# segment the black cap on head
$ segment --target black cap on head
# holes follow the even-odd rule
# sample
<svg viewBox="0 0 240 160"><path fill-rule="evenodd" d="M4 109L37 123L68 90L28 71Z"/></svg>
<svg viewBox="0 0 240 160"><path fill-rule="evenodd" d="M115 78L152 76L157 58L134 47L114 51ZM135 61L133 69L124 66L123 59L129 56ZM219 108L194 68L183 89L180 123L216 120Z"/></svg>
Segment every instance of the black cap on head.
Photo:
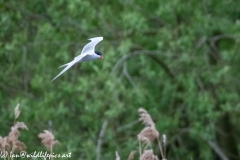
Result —
<svg viewBox="0 0 240 160"><path fill-rule="evenodd" d="M98 51L94 51L97 55L102 56L102 53Z"/></svg>

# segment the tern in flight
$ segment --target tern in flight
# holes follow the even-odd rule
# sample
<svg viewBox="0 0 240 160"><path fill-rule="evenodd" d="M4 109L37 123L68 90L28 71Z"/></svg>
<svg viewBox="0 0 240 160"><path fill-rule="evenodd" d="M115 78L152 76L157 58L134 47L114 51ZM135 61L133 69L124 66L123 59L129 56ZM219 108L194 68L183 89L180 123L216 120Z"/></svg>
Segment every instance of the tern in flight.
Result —
<svg viewBox="0 0 240 160"><path fill-rule="evenodd" d="M70 62L59 67L59 68L64 67L66 66L67 67L63 69L52 81L53 81L75 64L78 63L88 61L95 60L100 58L104 59L104 57L103 57L101 52L97 51L95 51L95 47L99 42L103 40L103 37L96 37L94 38L88 39L92 41L90 42L84 46L80 55L76 57Z"/></svg>

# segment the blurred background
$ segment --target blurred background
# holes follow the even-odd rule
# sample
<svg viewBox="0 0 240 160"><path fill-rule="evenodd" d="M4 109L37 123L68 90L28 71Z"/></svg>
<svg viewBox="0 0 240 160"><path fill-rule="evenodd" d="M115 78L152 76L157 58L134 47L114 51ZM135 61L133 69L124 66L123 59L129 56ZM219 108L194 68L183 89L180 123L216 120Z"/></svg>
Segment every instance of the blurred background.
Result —
<svg viewBox="0 0 240 160"><path fill-rule="evenodd" d="M62 144L54 148L54 153L72 153L72 159L96 160L115 159L115 151L117 150L122 159L126 159L132 150L138 150L137 135L144 126L138 120L138 108L142 107L146 109L152 117L160 134L166 134L168 138L167 158L174 160L203 160L240 159L240 80L240 53L240 0L193 0L189 1L173 0L150 0L146 1L138 0L73 0L69 1L29 0L22 1L0 0L0 62L1 66L0 79L0 136L8 135L14 120L14 108L19 102L21 114L17 121L24 121L30 130L21 131L20 140L26 143L28 153L46 150L37 135L45 129L49 129ZM96 50L101 51L105 59L75 65L53 82L50 81L61 71L58 67L72 60L75 56L79 55L84 45L89 42L88 38L103 36L104 40L97 45ZM153 147L156 154L160 157L159 149ZM101 145L99 135L104 129Z"/></svg>

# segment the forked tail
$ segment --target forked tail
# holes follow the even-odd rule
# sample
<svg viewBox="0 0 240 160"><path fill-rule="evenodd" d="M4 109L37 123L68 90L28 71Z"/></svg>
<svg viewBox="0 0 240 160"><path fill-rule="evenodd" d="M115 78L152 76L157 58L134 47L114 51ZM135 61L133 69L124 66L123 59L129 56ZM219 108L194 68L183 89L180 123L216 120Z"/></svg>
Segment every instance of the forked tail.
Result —
<svg viewBox="0 0 240 160"><path fill-rule="evenodd" d="M60 68L67 66L69 63L65 64L59 67Z"/></svg>
<svg viewBox="0 0 240 160"><path fill-rule="evenodd" d="M71 67L77 62L77 60L74 60L70 62L61 66L60 66L60 69L61 67L65 67L52 81L53 81L66 71ZM65 66L66 66L66 67Z"/></svg>

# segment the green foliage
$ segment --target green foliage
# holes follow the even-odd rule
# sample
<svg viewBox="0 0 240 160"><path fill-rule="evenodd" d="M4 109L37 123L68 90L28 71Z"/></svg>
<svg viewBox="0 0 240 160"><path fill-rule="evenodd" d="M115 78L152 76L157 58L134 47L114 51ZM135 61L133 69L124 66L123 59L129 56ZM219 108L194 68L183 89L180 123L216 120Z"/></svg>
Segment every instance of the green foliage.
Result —
<svg viewBox="0 0 240 160"><path fill-rule="evenodd" d="M137 109L144 106L152 116L160 133L165 133L169 140L167 159L212 159L218 155L208 142L215 142L231 160L235 158L229 155L239 156L239 102L240 89L239 84L240 57L238 53L240 38L239 1L218 1L214 0L206 1L155 0L145 1L136 0L124 1L93 1L79 0L65 1L27 0L25 1L0 1L1 18L0 23L0 60L1 64L0 99L1 103L0 114L0 135L4 136L9 132L9 128L12 124L14 107L19 103L21 112L20 120L26 123L29 129L21 135L20 139L26 144L28 152L44 150L37 135L45 129L51 129L61 144L53 150L57 153L67 153L72 152L72 159L96 159L96 147L103 122L107 119L109 123L103 139L101 154L102 159L114 159L117 149L122 159L126 159L129 153L137 147L136 136L140 130L141 124L136 124L121 130L124 126L137 120ZM103 36L104 40L95 48L103 53L105 59L75 65L52 83L51 81L60 71L59 66L68 62L78 55L88 38ZM236 148L231 148L229 143ZM220 133L226 133L225 137Z"/></svg>

